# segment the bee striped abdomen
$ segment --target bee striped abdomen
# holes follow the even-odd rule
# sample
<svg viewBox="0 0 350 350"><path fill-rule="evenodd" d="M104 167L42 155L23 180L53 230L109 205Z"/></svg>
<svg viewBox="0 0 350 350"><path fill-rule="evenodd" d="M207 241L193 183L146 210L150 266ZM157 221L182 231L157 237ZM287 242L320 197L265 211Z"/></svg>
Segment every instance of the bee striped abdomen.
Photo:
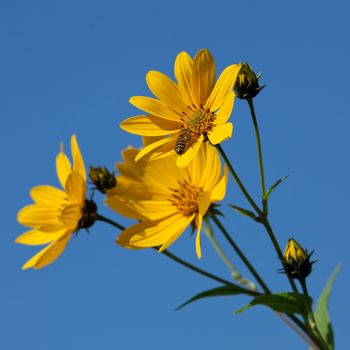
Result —
<svg viewBox="0 0 350 350"><path fill-rule="evenodd" d="M191 138L190 130L184 129L179 133L175 146L175 151L178 155L182 155L186 151L190 144Z"/></svg>

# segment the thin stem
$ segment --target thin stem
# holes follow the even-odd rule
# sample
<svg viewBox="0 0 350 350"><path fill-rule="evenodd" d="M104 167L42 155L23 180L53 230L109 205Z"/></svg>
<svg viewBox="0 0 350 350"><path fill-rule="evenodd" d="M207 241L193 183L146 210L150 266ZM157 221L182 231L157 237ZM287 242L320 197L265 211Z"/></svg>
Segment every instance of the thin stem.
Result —
<svg viewBox="0 0 350 350"><path fill-rule="evenodd" d="M99 214L96 214L96 219L97 221L101 221L109 224L119 229L120 230L126 230L124 229L126 228L121 225L110 219L103 216Z"/></svg>
<svg viewBox="0 0 350 350"><path fill-rule="evenodd" d="M266 216L262 217L262 223L264 226L276 251L278 255L279 260L282 262L283 260L283 254L275 235L271 226L267 218ZM289 281L292 288L295 293L298 293L298 290L294 281L287 275Z"/></svg>
<svg viewBox="0 0 350 350"><path fill-rule="evenodd" d="M222 224L220 220L218 219L216 215L212 215L211 217L223 234L231 246L252 274L261 287L264 291L265 293L270 294L272 293L265 283L258 273L244 254L238 246L233 240L226 229Z"/></svg>
<svg viewBox="0 0 350 350"><path fill-rule="evenodd" d="M226 266L227 266L231 273L232 278L237 281L240 285L243 285L248 288L252 290L256 290L254 283L243 276L241 275L237 269L229 259L221 247L210 227L207 228L209 229L203 229L204 234L207 236L210 242L221 259Z"/></svg>
<svg viewBox="0 0 350 350"><path fill-rule="evenodd" d="M319 330L315 319L314 316L310 301L310 299L305 278L303 278L299 280L304 294L305 299L305 303L308 311L308 315L307 320L311 329L311 330L315 332L322 346L321 349L328 350L328 345L323 338Z"/></svg>
<svg viewBox="0 0 350 350"><path fill-rule="evenodd" d="M255 132L256 141L258 153L259 166L260 170L260 178L261 186L262 198L264 198L265 192L265 183L264 170L262 152L261 142L259 129L257 120L254 107L253 101L252 97L247 100L249 106L253 123Z"/></svg>
<svg viewBox="0 0 350 350"><path fill-rule="evenodd" d="M224 160L230 171L234 179L241 190L243 194L251 205L260 216L262 213L260 209L248 192L240 179L238 175L235 171L226 154L220 144L216 145L216 146Z"/></svg>
<svg viewBox="0 0 350 350"><path fill-rule="evenodd" d="M167 250L165 250L160 253L168 257L174 261L188 268L189 269L209 278L218 282L222 283L226 285L236 286L236 285L222 278L208 272L199 268L180 258L175 255ZM121 225L108 218L105 217L99 214L97 214L96 220L104 222L109 224L121 230L122 230L126 229ZM261 295L258 292L247 289L243 287L239 287L243 290L245 290L245 294L253 296ZM158 251L157 247L152 248Z"/></svg>
<svg viewBox="0 0 350 350"><path fill-rule="evenodd" d="M224 284L227 285L234 286L238 286L226 280L212 274L193 265L178 257L167 250L165 250L160 253L164 255L165 255L171 259L188 268L192 270L209 278ZM252 290L241 287L239 287L244 289L246 294L253 296L257 296L261 294L260 293ZM152 248L156 250L158 249L156 248Z"/></svg>

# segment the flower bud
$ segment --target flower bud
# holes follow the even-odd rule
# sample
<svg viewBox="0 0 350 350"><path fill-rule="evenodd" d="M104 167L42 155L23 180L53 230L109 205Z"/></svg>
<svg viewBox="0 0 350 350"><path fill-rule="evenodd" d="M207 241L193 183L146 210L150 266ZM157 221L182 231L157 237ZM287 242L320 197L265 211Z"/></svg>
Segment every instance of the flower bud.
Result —
<svg viewBox="0 0 350 350"><path fill-rule="evenodd" d="M238 75L234 89L236 94L238 98L242 99L246 99L246 100L254 98L265 86L260 87L259 82L261 76L260 72L257 76L252 69L248 64L249 63L243 62L245 63L241 63L241 69Z"/></svg>
<svg viewBox="0 0 350 350"><path fill-rule="evenodd" d="M90 228L95 222L97 218L97 206L93 200L88 200L86 199L84 204L82 216L81 220L79 222L78 228L81 229L83 228L86 229Z"/></svg>
<svg viewBox="0 0 350 350"><path fill-rule="evenodd" d="M284 267L283 271L290 277L294 279L304 279L310 274L312 270L312 266L315 261L310 261L310 258L313 252L312 251L309 255L306 249L305 251L294 239L289 239L288 243L285 249L283 259L283 267Z"/></svg>
<svg viewBox="0 0 350 350"><path fill-rule="evenodd" d="M103 167L99 167L93 168L95 167L90 166L89 176L91 181L95 186L98 190L104 194L109 190L115 187L117 183L116 179L113 173L110 173L107 168Z"/></svg>

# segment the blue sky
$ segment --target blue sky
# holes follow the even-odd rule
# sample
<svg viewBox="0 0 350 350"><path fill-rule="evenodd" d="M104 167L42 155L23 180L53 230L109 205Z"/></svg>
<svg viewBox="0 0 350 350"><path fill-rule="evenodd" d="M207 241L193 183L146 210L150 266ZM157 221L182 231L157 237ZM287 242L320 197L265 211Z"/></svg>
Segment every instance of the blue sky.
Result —
<svg viewBox="0 0 350 350"><path fill-rule="evenodd" d="M185 270L152 251L127 251L115 245L116 230L99 223L87 234L81 231L55 263L40 271L21 271L21 265L39 249L14 244L14 239L26 229L15 222L17 210L30 203L29 188L41 184L58 185L54 164L61 140L68 144L72 132L76 132L87 165L105 165L111 167L120 159L120 150L130 144L139 146L140 140L119 130L118 123L125 118L139 113L127 101L132 95L150 95L144 80L148 70L158 70L172 76L175 55L183 49L193 55L202 47L208 48L216 59L218 71L232 62L247 61L258 71L264 71L262 80L267 86L256 100L256 109L261 127L268 185L285 175L291 175L271 198L271 220L282 246L291 235L315 253L319 260L309 281L311 294L317 296L337 262L342 261L343 268L336 281L330 307L338 349L346 349L349 306L349 201L350 189L348 92L349 72L349 6L346 1L292 1L191 1L164 2L151 0L146 2L86 1L1 1L0 6L0 83L2 135L0 141L2 163L0 175L2 184L0 252L0 271L2 278L0 290L0 347L8 350L31 349L39 350L78 349L201 349L226 348L255 349L263 345L271 349L307 349L306 345L269 310L257 306L237 316L232 313L248 301L247 297L238 297L204 300L175 313L174 308L196 293L216 286L214 282ZM225 208L227 226L275 292L288 288L284 277L276 273L279 263L264 230ZM243 102L237 101L232 117L235 128L234 137L223 144L248 188L258 198L259 188L254 138L247 107ZM195 256L193 239L186 234L171 248L175 252L200 266L229 279L228 273L207 242L203 242L203 259L198 262ZM225 203L246 204L232 182ZM99 196L100 210L111 218L114 214L103 205ZM113 216L125 225L132 222ZM246 271L233 255L241 271Z"/></svg>

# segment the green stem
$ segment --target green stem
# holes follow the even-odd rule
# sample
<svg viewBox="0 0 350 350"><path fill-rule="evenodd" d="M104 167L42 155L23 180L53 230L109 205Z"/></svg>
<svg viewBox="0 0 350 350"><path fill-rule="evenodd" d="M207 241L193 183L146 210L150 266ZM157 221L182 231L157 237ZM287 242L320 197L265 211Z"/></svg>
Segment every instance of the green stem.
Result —
<svg viewBox="0 0 350 350"><path fill-rule="evenodd" d="M252 97L247 100L250 109L252 120L254 126L256 141L258 153L259 166L260 170L260 178L261 186L262 198L264 198L265 194L265 182L264 171L263 162L262 151L260 135L258 124L256 116Z"/></svg>
<svg viewBox="0 0 350 350"><path fill-rule="evenodd" d="M222 278L208 272L199 268L180 258L175 255L167 250L165 250L160 253L185 267L202 275L218 282L222 283L226 285L236 286L236 285ZM121 230L125 229L123 226L110 219L103 216L99 214L96 214L96 220L104 222L109 224ZM249 295L254 296L260 295L260 293L241 287L239 287L245 290L245 294ZM158 250L155 246L153 249Z"/></svg>
<svg viewBox="0 0 350 350"><path fill-rule="evenodd" d="M230 171L234 179L241 190L243 194L251 205L260 216L262 212L250 195L243 184L238 175L235 171L232 165L223 149L220 144L216 145L216 146L224 160Z"/></svg>
<svg viewBox="0 0 350 350"><path fill-rule="evenodd" d="M221 247L215 236L212 231L211 228L208 222L208 227L207 229L203 228L203 232L208 238L210 242L221 259L226 266L227 266L231 273L232 278L238 283L252 290L256 290L254 283L243 276L241 275L237 269L229 259Z"/></svg>
<svg viewBox="0 0 350 350"><path fill-rule="evenodd" d="M282 263L283 259L283 254L275 235L271 226L266 216L263 216L261 221L265 228L276 251L278 255L278 257L281 263ZM296 285L294 281L287 275L289 281L292 288L295 293L298 293L298 290Z"/></svg>
<svg viewBox="0 0 350 350"><path fill-rule="evenodd" d="M307 287L306 280L305 278L300 278L299 281L301 285L304 295L305 299L305 303L308 311L308 316L305 321L305 322L309 324L310 329L316 334L318 339L321 344L321 349L323 350L327 350L329 349L328 345L323 338L318 328L313 312Z"/></svg>
<svg viewBox="0 0 350 350"><path fill-rule="evenodd" d="M231 237L226 229L222 224L215 214L212 214L211 217L223 234L231 246L254 277L266 294L271 294L270 290L265 283L258 273L244 254L238 246Z"/></svg>
<svg viewBox="0 0 350 350"><path fill-rule="evenodd" d="M96 220L99 221L107 223L119 229L120 230L126 230L124 229L126 228L112 220L101 215L97 213L96 216Z"/></svg>
<svg viewBox="0 0 350 350"><path fill-rule="evenodd" d="M209 278L224 284L227 285L236 286L238 286L226 280L212 274L193 265L178 257L167 250L165 250L159 253L165 255L171 259L188 268L192 270ZM243 288L245 287L239 287L245 289L245 294L253 296L256 296L261 295L259 292L253 291L249 289ZM154 247L153 249L159 250L158 249Z"/></svg>

